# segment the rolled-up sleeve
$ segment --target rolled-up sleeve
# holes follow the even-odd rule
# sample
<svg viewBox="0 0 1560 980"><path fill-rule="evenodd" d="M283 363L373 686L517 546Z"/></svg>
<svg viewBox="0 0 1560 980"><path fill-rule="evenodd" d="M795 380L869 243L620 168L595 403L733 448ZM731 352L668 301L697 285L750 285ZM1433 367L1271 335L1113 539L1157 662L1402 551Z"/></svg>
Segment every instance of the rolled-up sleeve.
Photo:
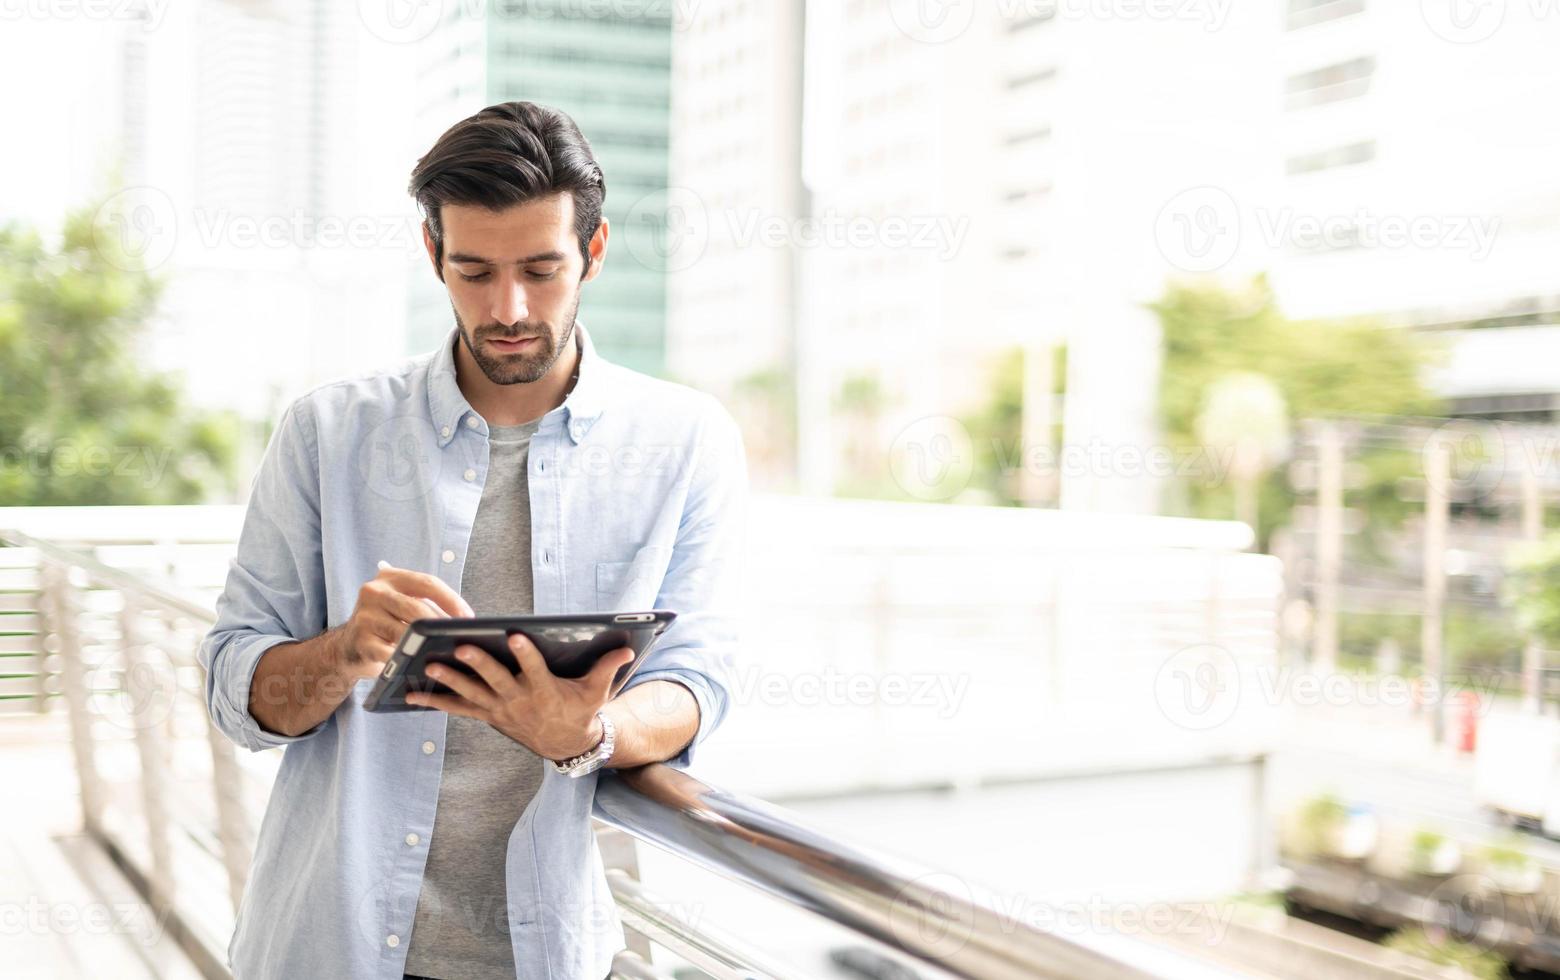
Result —
<svg viewBox="0 0 1560 980"><path fill-rule="evenodd" d="M249 711L250 691L255 670L264 653L278 644L310 639L324 630L327 616L321 538L319 460L316 425L306 398L290 404L275 432L255 476L235 559L231 562L224 590L216 605L217 621L200 646L199 660L205 672L205 696L212 721L230 740L253 751L284 745L314 735L323 725L297 736L286 736L264 729Z"/></svg>
<svg viewBox="0 0 1560 980"><path fill-rule="evenodd" d="M748 481L745 451L739 427L724 408L712 400L701 429L675 545L657 599L657 607L678 611L678 617L626 687L661 680L678 682L692 693L699 710L698 729L691 743L667 764L686 769L691 764L694 751L721 723L728 712L737 653L743 541L745 537Z"/></svg>

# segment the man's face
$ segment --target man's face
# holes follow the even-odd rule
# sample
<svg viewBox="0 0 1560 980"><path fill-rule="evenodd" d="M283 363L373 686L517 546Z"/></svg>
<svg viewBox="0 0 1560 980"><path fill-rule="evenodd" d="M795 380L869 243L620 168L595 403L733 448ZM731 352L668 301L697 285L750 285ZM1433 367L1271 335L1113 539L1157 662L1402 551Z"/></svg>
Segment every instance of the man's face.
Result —
<svg viewBox="0 0 1560 980"><path fill-rule="evenodd" d="M603 222L590 246L597 259L582 278L584 263L574 229L573 194L561 193L494 212L478 206L446 204L441 210L444 239L443 274L462 341L481 370L493 383L505 385L534 382L547 375L572 339L582 284L598 275L605 249L607 225ZM425 233L431 259L435 249Z"/></svg>

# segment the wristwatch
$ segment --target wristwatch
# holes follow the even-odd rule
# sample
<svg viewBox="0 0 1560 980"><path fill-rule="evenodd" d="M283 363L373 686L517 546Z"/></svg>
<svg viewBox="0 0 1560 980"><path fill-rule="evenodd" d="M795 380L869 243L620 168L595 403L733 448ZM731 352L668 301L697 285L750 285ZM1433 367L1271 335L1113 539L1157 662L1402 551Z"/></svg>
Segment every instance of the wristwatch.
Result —
<svg viewBox="0 0 1560 980"><path fill-rule="evenodd" d="M584 776L601 768L610 760L615 744L615 726L609 717L603 712L597 712L596 716L601 722L603 735L599 743L593 749L562 762L552 761L553 768L560 773L576 778Z"/></svg>

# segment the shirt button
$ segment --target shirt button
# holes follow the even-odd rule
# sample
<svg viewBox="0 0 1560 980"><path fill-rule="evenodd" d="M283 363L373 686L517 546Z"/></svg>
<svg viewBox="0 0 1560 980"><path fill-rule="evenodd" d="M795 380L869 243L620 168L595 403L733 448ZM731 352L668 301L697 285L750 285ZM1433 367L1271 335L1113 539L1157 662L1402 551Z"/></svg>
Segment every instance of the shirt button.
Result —
<svg viewBox="0 0 1560 980"><path fill-rule="evenodd" d="M434 741L426 741L422 743L422 752L426 755L432 755L436 747Z"/></svg>
<svg viewBox="0 0 1560 980"><path fill-rule="evenodd" d="M550 564L550 551L543 551L543 564Z"/></svg>
<svg viewBox="0 0 1560 980"><path fill-rule="evenodd" d="M445 426L441 428L441 438L449 438L451 434L452 430L449 426Z"/></svg>
<svg viewBox="0 0 1560 980"><path fill-rule="evenodd" d="M398 935L392 934L387 936L386 943L390 948L394 948L398 947L400 941Z"/></svg>
<svg viewBox="0 0 1560 980"><path fill-rule="evenodd" d="M467 416L466 423L468 428L477 429L480 423L478 419L475 415Z"/></svg>
<svg viewBox="0 0 1560 980"><path fill-rule="evenodd" d="M451 550L446 550L441 554L442 561L446 564L452 563L455 559L455 553Z"/></svg>
<svg viewBox="0 0 1560 980"><path fill-rule="evenodd" d="M580 426L575 426L571 428L571 434L574 440L578 441L583 436L583 428Z"/></svg>
<svg viewBox="0 0 1560 980"><path fill-rule="evenodd" d="M477 475L475 469L467 469L463 475L464 479L468 482L474 481Z"/></svg>
<svg viewBox="0 0 1560 980"><path fill-rule="evenodd" d="M408 833L405 838L405 843L409 846L415 846L419 841L419 836L415 833Z"/></svg>
<svg viewBox="0 0 1560 980"><path fill-rule="evenodd" d="M539 472L545 472L545 462L538 460L537 467Z"/></svg>

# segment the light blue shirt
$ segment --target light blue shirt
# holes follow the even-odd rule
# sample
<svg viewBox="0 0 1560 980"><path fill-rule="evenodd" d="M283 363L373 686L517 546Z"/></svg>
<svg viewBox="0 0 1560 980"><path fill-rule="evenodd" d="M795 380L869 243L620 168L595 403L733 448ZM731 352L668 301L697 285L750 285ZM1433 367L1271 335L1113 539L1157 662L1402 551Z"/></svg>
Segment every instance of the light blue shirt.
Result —
<svg viewBox="0 0 1560 980"><path fill-rule="evenodd" d="M251 679L261 656L275 644L310 638L349 619L362 584L376 576L378 562L434 573L458 592L473 522L488 470L488 425L468 404L456 383L453 331L440 348L393 371L327 384L297 399L286 411L260 465L213 629L199 650L211 718L230 739L252 750L286 747L259 836L228 957L237 980L318 977L400 980L439 796L447 715L442 712L368 713L361 705L373 682L363 679L328 720L297 738L264 730L248 710ZM726 713L736 645L735 605L747 477L740 432L713 397L606 362L580 326L580 378L564 403L544 416L530 446L528 479L533 528L531 560L536 613L666 608L680 614L629 685L670 679L692 691L701 715L695 741L672 764L683 768ZM507 846L508 921L518 977L572 980L605 976L624 939L589 821L597 777L569 778L549 769L539 792L516 818Z"/></svg>

